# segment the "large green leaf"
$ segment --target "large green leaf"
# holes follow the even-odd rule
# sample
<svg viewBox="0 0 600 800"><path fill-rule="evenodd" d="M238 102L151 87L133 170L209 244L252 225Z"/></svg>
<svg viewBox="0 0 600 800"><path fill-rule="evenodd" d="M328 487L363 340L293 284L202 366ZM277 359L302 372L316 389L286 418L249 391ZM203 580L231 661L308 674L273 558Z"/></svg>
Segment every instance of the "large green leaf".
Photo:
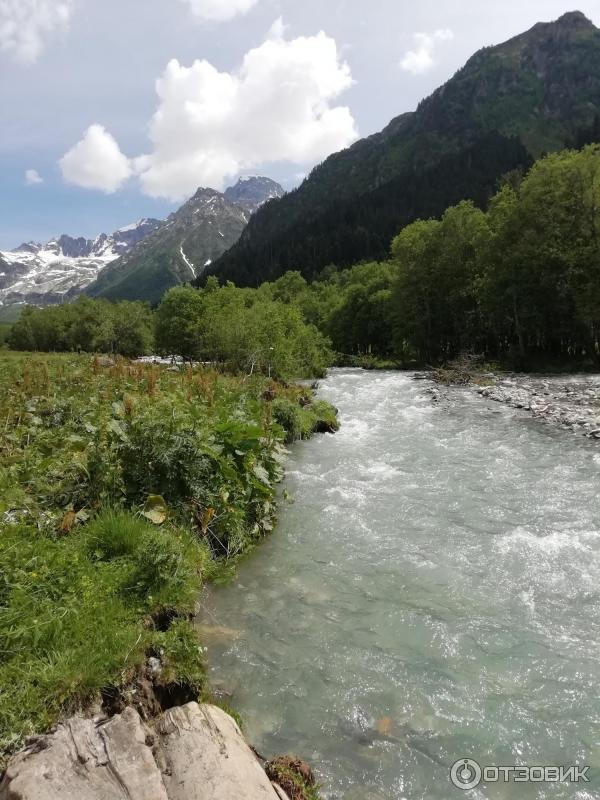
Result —
<svg viewBox="0 0 600 800"><path fill-rule="evenodd" d="M146 501L143 512L142 511L143 516L155 524L160 525L164 523L168 515L168 507L163 497L159 495L149 495Z"/></svg>

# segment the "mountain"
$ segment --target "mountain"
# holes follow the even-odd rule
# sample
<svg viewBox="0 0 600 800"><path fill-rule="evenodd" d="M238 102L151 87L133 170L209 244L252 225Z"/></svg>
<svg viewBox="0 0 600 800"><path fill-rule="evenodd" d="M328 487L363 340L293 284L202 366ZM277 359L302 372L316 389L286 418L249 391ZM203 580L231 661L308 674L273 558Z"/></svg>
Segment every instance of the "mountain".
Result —
<svg viewBox="0 0 600 800"><path fill-rule="evenodd" d="M157 219L143 219L138 222L123 228L110 235L102 234L93 240L63 235L45 244L33 242L24 243L14 250L0 253L0 307L26 303L41 305L57 303L73 298L87 287L107 265L125 254L161 224Z"/></svg>
<svg viewBox="0 0 600 800"><path fill-rule="evenodd" d="M197 277L238 240L252 213L270 200L283 196L283 189L275 182L263 177L243 178L223 193L207 188L200 188L193 197L174 213L151 234L103 271L87 290L88 295L113 299L141 299L158 303L166 290L179 283L192 281Z"/></svg>
<svg viewBox="0 0 600 800"><path fill-rule="evenodd" d="M260 207L270 200L281 198L284 192L281 186L269 178L256 176L241 177L235 186L227 188L224 194L226 200L231 203L242 207L247 213L252 214L256 212Z"/></svg>
<svg viewBox="0 0 600 800"><path fill-rule="evenodd" d="M527 169L537 156L583 141L600 130L600 31L580 12L570 12L554 22L537 24L529 31L499 46L487 47L475 54L454 77L420 104L415 112L405 113L393 120L384 130L331 157L315 169L298 189L258 210L236 245L206 271L242 285L253 285L279 276L288 269L299 269L311 279L327 264L346 266L364 259L385 259L392 237L405 225L417 218L441 215L447 206L467 198L484 207L502 175L515 169Z"/></svg>

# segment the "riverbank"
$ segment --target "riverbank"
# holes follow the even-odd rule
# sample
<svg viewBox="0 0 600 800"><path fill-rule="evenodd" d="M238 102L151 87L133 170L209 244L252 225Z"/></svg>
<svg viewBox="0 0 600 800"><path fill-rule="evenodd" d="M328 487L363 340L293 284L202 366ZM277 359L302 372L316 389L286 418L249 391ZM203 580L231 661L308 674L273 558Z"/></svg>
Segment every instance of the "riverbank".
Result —
<svg viewBox="0 0 600 800"><path fill-rule="evenodd" d="M316 401L308 387L281 384L259 375L234 377L203 368L176 371L122 359L8 353L0 355L0 770L30 736L38 736L75 713L95 708L110 716L132 706L146 721L175 706L210 697L203 644L192 622L202 585L262 540L273 528L276 512L276 493L286 456L284 443L338 427L334 409Z"/></svg>
<svg viewBox="0 0 600 800"><path fill-rule="evenodd" d="M169 710L147 722L131 707L112 717L97 713L93 716L77 716L63 722L49 735L37 738L22 752L13 759L0 786L0 800L63 800L70 797L79 800L150 800L307 800L318 800L313 772L306 763L293 758L279 758L263 765L245 741L236 722L218 707L192 702Z"/></svg>
<svg viewBox="0 0 600 800"><path fill-rule="evenodd" d="M541 376L515 373L505 374L483 373L478 375L470 375L464 384L481 397L525 412L545 423L591 439L600 439L600 375L563 375ZM449 387L438 384L427 390L435 403L449 396ZM431 374L419 373L419 379L430 378Z"/></svg>

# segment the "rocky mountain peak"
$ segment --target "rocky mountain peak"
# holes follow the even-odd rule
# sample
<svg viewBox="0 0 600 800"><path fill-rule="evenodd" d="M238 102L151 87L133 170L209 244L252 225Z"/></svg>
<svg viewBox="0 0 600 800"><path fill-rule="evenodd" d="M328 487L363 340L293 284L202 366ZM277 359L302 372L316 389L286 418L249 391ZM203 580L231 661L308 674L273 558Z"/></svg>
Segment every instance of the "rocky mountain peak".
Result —
<svg viewBox="0 0 600 800"><path fill-rule="evenodd" d="M62 255L68 258L81 258L89 255L93 242L82 237L75 238L62 234L55 242L58 255Z"/></svg>
<svg viewBox="0 0 600 800"><path fill-rule="evenodd" d="M34 254L38 252L43 248L42 244L38 242L31 241L22 243L11 252L25 252Z"/></svg>
<svg viewBox="0 0 600 800"><path fill-rule="evenodd" d="M143 299L156 303L171 286L195 279L238 240L252 213L269 200L284 195L282 187L267 177L248 177L242 179L223 193L208 187L201 187L153 233L108 267L87 290L90 295L115 299Z"/></svg>
<svg viewBox="0 0 600 800"><path fill-rule="evenodd" d="M138 222L124 227L110 235L103 233L92 240L84 237L74 237L64 234L42 244L33 241L24 243L12 251L0 254L0 306L5 305L28 303L45 305L73 298L89 285L108 264L128 252L145 237L156 230L163 223L154 219L143 219Z"/></svg>
<svg viewBox="0 0 600 800"><path fill-rule="evenodd" d="M557 20L556 25L559 25L563 27L574 28L582 28L595 29L593 22L588 18L587 18L583 12L575 10L564 14Z"/></svg>
<svg viewBox="0 0 600 800"><path fill-rule="evenodd" d="M245 176L240 178L236 184L225 191L224 196L228 201L241 207L246 211L251 214L271 199L282 197L285 194L283 188L276 182L266 177L258 176Z"/></svg>

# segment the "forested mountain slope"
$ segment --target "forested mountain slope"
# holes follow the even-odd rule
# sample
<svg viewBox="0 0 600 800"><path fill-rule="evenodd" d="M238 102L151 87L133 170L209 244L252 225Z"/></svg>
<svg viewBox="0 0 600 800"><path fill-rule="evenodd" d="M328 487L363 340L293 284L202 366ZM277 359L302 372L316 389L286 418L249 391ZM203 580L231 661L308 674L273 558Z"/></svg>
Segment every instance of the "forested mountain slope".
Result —
<svg viewBox="0 0 600 800"><path fill-rule="evenodd" d="M528 168L542 153L578 143L597 128L600 111L600 31L580 12L567 13L556 22L538 24L529 31L499 46L482 49L449 81L420 104L417 110L394 119L384 130L331 157L315 169L297 190L257 211L236 245L210 266L207 272L246 286L275 278L289 269L299 269L309 279L330 263L343 266L365 259L382 259L388 254L391 239L399 228L417 218L441 214L447 206L467 197L483 206L497 187L499 177L516 168Z"/></svg>

